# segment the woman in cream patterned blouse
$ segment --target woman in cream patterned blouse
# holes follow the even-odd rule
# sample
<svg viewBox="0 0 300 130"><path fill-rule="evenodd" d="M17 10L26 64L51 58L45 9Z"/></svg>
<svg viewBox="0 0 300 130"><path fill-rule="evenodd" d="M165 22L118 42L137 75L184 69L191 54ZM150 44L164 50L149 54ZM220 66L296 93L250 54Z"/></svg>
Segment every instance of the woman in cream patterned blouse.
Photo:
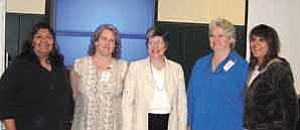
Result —
<svg viewBox="0 0 300 130"><path fill-rule="evenodd" d="M75 108L74 119L72 127L72 130L121 130L121 100L123 89L123 80L127 70L127 62L119 59L120 41L120 37L117 28L112 25L105 24L98 27L92 36L91 41L88 52L89 56L78 59L75 60L74 66L71 72L71 78L73 90L73 94L75 101Z"/></svg>

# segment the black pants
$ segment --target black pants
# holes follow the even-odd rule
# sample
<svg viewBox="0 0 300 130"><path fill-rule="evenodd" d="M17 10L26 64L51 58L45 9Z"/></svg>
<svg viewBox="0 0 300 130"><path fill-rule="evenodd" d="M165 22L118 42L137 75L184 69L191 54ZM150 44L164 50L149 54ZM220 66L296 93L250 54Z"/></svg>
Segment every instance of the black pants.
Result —
<svg viewBox="0 0 300 130"><path fill-rule="evenodd" d="M156 114L148 113L148 130L168 130L168 126L169 114Z"/></svg>

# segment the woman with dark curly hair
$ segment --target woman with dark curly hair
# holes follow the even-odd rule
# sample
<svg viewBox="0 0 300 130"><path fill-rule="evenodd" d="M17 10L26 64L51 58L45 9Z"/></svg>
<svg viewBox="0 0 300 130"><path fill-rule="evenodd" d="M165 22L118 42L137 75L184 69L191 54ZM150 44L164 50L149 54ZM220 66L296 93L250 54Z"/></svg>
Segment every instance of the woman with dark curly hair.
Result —
<svg viewBox="0 0 300 130"><path fill-rule="evenodd" d="M58 46L56 42L55 33L49 25L44 23L38 23L33 28L28 39L24 42L21 54L16 57L7 68L0 81L0 118L4 123L6 130L64 130L64 123L68 117L68 112L72 98L72 93L68 76L67 71L63 63L63 56L59 53Z"/></svg>
<svg viewBox="0 0 300 130"><path fill-rule="evenodd" d="M109 24L105 24L98 27L93 34L91 38L90 46L88 52L89 56L88 56L82 58L76 59L71 73L71 79L73 90L73 95L76 103L75 108L75 112L72 130L121 130L121 103L123 88L123 80L125 76L127 69L127 62L123 60L119 59L120 53L119 53L121 41L119 32L115 26Z"/></svg>
<svg viewBox="0 0 300 130"><path fill-rule="evenodd" d="M294 87L294 81L292 71L289 62L283 58L278 56L280 49L280 41L277 32L273 28L269 26L264 24L260 24L252 29L250 33L250 46L251 52L249 73L248 86L246 93L245 126L250 130L294 130L297 124L298 116L298 105L296 93Z"/></svg>

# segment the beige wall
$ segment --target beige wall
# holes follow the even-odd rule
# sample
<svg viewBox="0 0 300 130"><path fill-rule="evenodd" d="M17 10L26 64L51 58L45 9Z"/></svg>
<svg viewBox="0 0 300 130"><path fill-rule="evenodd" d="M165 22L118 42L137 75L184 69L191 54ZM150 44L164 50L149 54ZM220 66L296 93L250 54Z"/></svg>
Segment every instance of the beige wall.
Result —
<svg viewBox="0 0 300 130"><path fill-rule="evenodd" d="M209 23L211 19L213 19L217 17L221 17L225 18L238 25L244 25L245 21L245 4L246 0L158 0L158 20L161 21L187 22L198 23Z"/></svg>
<svg viewBox="0 0 300 130"><path fill-rule="evenodd" d="M45 0L7 0L7 10L6 10L7 12L20 13L38 14L44 14L45 12Z"/></svg>
<svg viewBox="0 0 300 130"><path fill-rule="evenodd" d="M222 17L226 18L231 21L235 24L240 25L244 25L245 17L245 4L246 0L158 0L158 20L161 21L187 22L198 23L209 23L210 20L218 17ZM44 14L45 6L45 0L7 0L7 12L23 13Z"/></svg>

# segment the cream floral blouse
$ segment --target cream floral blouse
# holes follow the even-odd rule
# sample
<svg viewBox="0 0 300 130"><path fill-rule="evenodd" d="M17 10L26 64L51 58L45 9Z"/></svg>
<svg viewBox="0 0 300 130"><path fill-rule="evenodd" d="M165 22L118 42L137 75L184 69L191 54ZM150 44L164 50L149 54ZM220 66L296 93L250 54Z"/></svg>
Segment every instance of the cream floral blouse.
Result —
<svg viewBox="0 0 300 130"><path fill-rule="evenodd" d="M99 71L93 63L91 57L84 57L75 61L74 68L75 73L79 76L76 87L77 93L75 99L75 110L73 123L72 130L121 130L121 121L122 117L121 112L121 100L123 89L123 82L128 66L126 62L122 60L113 60L112 64L111 64L109 69L105 71Z"/></svg>

